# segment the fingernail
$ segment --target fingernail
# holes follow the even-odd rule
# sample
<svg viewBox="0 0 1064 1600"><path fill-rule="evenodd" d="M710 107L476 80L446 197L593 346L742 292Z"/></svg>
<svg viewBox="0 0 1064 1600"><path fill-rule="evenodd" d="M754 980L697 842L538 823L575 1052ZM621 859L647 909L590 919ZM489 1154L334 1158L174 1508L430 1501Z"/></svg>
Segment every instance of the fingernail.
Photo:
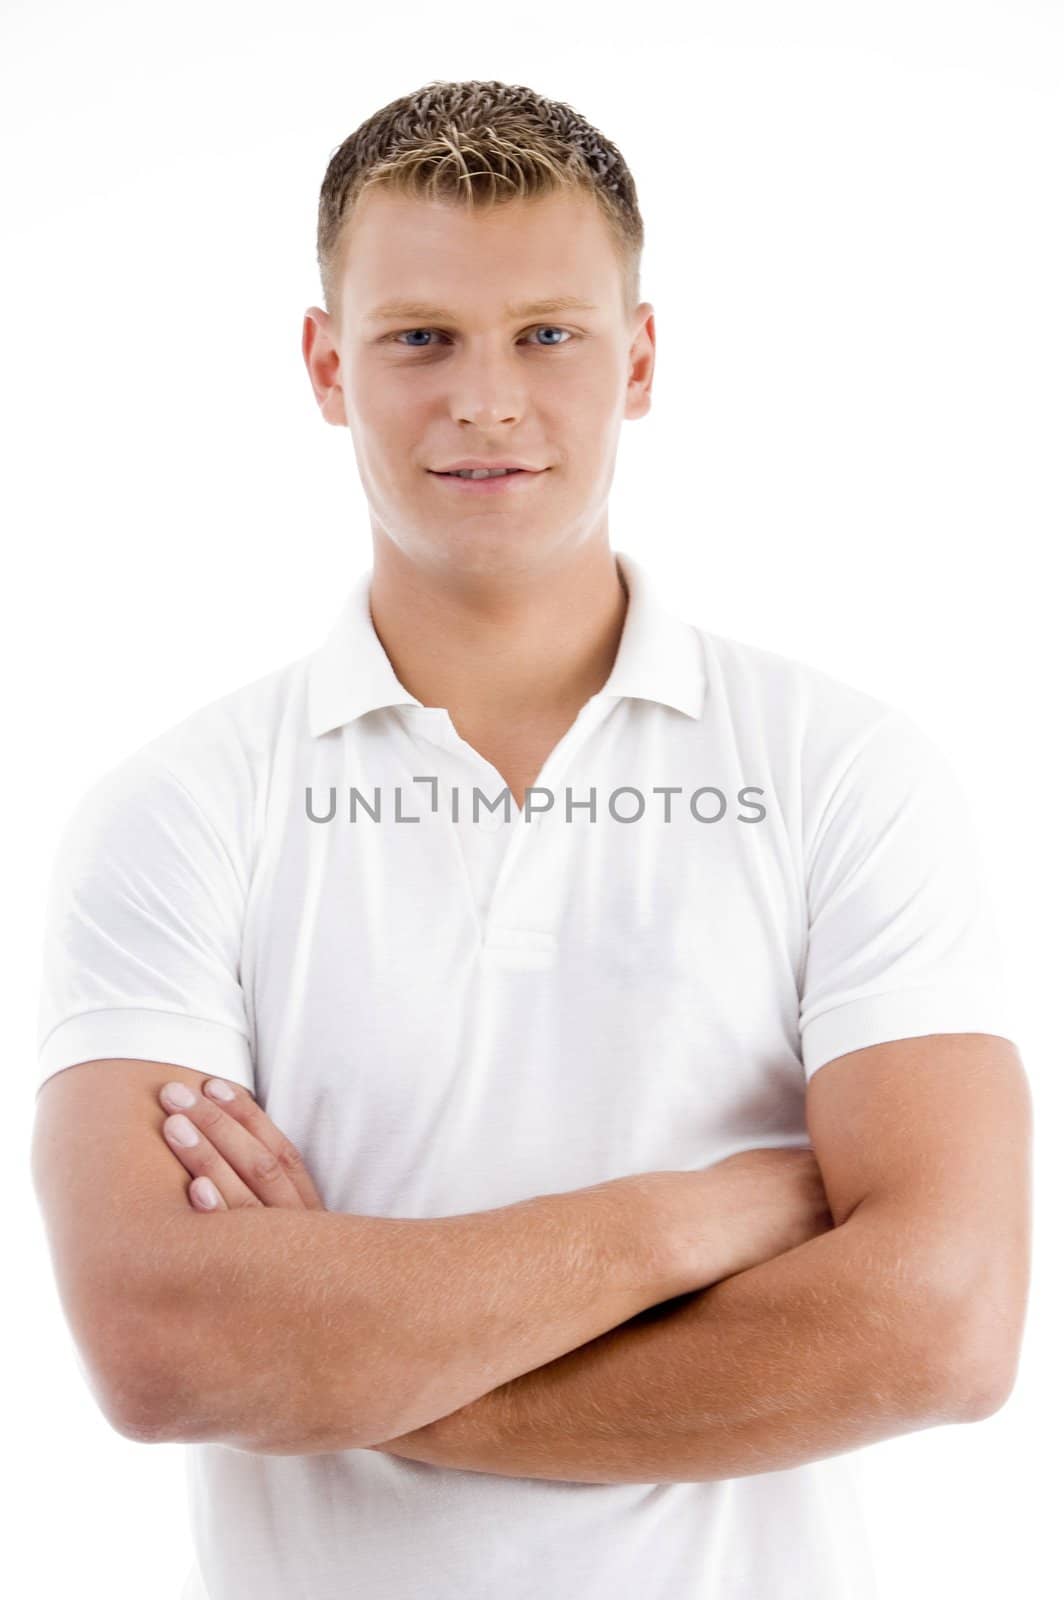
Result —
<svg viewBox="0 0 1064 1600"><path fill-rule="evenodd" d="M220 1202L220 1197L213 1183L208 1179L201 1176L196 1179L192 1186L196 1192L196 1197L201 1204L209 1208L216 1208Z"/></svg>
<svg viewBox="0 0 1064 1600"><path fill-rule="evenodd" d="M167 1137L184 1147L194 1146L198 1141L198 1135L195 1128L188 1118L180 1114L167 1119L164 1125L164 1131Z"/></svg>
<svg viewBox="0 0 1064 1600"><path fill-rule="evenodd" d="M169 1083L162 1088L161 1096L165 1104L186 1108L192 1106L195 1102L195 1095L182 1083Z"/></svg>
<svg viewBox="0 0 1064 1600"><path fill-rule="evenodd" d="M204 1091L213 1097L225 1101L229 1101L235 1098L234 1091L222 1080L211 1079L204 1086Z"/></svg>

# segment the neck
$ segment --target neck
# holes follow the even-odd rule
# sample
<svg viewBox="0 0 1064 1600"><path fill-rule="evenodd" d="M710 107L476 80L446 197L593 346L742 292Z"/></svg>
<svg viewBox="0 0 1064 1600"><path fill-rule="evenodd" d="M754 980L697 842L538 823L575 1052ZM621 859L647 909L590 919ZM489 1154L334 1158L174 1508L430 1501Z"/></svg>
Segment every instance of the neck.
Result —
<svg viewBox="0 0 1064 1600"><path fill-rule="evenodd" d="M624 627L628 596L613 552L605 542L589 545L546 570L505 575L431 570L411 562L389 541L377 547L370 592L370 609L375 630L403 687L426 706L443 707L472 726L552 718L574 713L606 683Z"/></svg>

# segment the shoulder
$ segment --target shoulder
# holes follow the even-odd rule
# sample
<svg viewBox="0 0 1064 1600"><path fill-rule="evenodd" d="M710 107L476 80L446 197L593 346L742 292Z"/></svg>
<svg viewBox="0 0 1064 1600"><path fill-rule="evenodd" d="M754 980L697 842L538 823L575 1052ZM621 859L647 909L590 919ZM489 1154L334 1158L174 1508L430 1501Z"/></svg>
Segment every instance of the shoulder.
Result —
<svg viewBox="0 0 1064 1600"><path fill-rule="evenodd" d="M297 739L306 731L306 677L310 656L305 654L222 695L164 729L143 747L143 752L193 778L200 769L208 769L214 777L213 763L256 763L268 758L282 741Z"/></svg>
<svg viewBox="0 0 1064 1600"><path fill-rule="evenodd" d="M744 640L697 628L704 655L707 684L703 718L711 752L730 751L744 774L753 774L775 797L779 810L808 858L827 831L868 831L915 807L964 810L965 801L959 776L945 752L916 716L903 707L808 662Z"/></svg>
<svg viewBox="0 0 1064 1600"><path fill-rule="evenodd" d="M155 829L195 816L196 824L210 830L233 857L250 858L271 772L279 752L306 734L306 671L310 656L301 656L215 699L167 727L106 770L83 791L68 819L66 834L99 839L150 815Z"/></svg>
<svg viewBox="0 0 1064 1600"><path fill-rule="evenodd" d="M800 733L831 728L843 735L860 732L896 709L886 701L800 658L789 656L756 643L696 627L703 649L709 687L707 706L716 691L719 702L738 711L754 712L777 725L795 727Z"/></svg>
<svg viewBox="0 0 1064 1600"><path fill-rule="evenodd" d="M802 752L806 765L821 765L835 755L852 754L858 745L885 724L918 726L901 707L802 659L696 625L706 668L707 685L706 710L737 721L741 719Z"/></svg>

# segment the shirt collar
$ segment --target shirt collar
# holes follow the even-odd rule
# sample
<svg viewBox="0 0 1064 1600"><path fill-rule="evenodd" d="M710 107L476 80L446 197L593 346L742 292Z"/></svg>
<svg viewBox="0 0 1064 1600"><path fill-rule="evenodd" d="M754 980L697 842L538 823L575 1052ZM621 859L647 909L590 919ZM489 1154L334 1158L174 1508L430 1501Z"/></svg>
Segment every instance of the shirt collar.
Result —
<svg viewBox="0 0 1064 1600"><path fill-rule="evenodd" d="M622 551L613 552L628 591L628 608L612 670L600 693L602 697L634 697L666 704L695 719L701 715L707 682L697 630L665 607L644 567ZM309 727L314 738L376 709L396 705L424 706L400 682L373 626L369 603L372 567L360 574L323 644L310 657L308 691Z"/></svg>

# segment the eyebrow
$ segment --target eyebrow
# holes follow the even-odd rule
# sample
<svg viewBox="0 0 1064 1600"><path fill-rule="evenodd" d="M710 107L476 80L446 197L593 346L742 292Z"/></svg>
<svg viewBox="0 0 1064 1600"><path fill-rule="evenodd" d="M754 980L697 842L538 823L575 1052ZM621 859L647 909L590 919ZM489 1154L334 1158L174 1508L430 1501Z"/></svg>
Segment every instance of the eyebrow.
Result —
<svg viewBox="0 0 1064 1600"><path fill-rule="evenodd" d="M406 318L417 320L452 322L458 320L455 313L447 309L415 301L394 301L377 307L363 319L367 322L387 321ZM504 314L511 318L546 316L560 311L581 310L592 311L598 309L595 304L572 295L564 295L519 304L509 303L504 308Z"/></svg>

